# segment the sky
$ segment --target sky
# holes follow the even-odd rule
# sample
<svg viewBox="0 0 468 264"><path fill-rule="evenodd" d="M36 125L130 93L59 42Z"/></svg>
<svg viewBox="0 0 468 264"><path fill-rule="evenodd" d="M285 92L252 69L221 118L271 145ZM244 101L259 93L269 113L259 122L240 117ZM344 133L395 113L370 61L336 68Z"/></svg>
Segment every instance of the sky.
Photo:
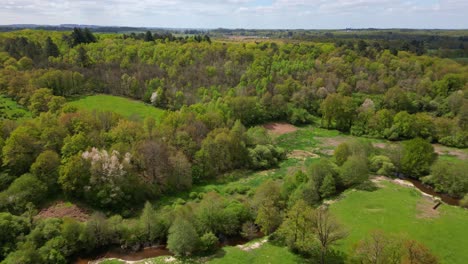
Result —
<svg viewBox="0 0 468 264"><path fill-rule="evenodd" d="M464 29L468 28L468 0L308 0L124 0L0 0L0 24L39 24L43 25L74 24L117 26L188 28L245 28L268 29L331 29L354 28L421 28Z"/></svg>

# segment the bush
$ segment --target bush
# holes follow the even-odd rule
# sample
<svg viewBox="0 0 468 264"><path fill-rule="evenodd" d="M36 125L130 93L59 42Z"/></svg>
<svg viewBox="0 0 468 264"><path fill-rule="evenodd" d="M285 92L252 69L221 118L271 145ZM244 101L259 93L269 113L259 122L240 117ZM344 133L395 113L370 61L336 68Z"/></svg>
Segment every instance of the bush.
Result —
<svg viewBox="0 0 468 264"><path fill-rule="evenodd" d="M468 208L468 195L467 193L461 201L460 200L460 205L465 208Z"/></svg>
<svg viewBox="0 0 468 264"><path fill-rule="evenodd" d="M285 152L282 148L276 147L272 145L256 145L255 148L248 150L249 154L249 158L252 169L266 169L275 166L282 160L285 158Z"/></svg>
<svg viewBox="0 0 468 264"><path fill-rule="evenodd" d="M370 159L370 170L378 175L391 176L395 175L394 174L396 169L394 165L391 161L387 156L379 155L380 156L375 156Z"/></svg>
<svg viewBox="0 0 468 264"><path fill-rule="evenodd" d="M202 251L207 252L213 252L217 247L218 242L218 238L211 232L207 232L209 233L205 233L200 239L200 246Z"/></svg>
<svg viewBox="0 0 468 264"><path fill-rule="evenodd" d="M5 204L8 208L14 212L22 212L26 209L26 204L30 202L37 206L45 197L47 193L47 186L36 177L31 174L25 174L15 180L4 193L5 197L7 197L7 204Z"/></svg>

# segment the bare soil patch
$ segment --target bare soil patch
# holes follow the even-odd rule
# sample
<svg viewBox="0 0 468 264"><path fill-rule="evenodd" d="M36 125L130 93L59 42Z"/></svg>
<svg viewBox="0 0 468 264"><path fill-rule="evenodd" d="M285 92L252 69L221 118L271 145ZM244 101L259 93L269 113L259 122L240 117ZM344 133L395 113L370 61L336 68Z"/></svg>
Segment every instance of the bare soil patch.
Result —
<svg viewBox="0 0 468 264"><path fill-rule="evenodd" d="M460 149L451 148L438 144L433 144L435 152L440 155L446 155L455 156L460 159L463 160L468 160L468 153Z"/></svg>
<svg viewBox="0 0 468 264"><path fill-rule="evenodd" d="M305 160L305 159L310 157L311 158L319 158L319 155L316 154L308 151L300 150L294 150L288 154L288 158L293 158L301 160Z"/></svg>
<svg viewBox="0 0 468 264"><path fill-rule="evenodd" d="M429 197L425 196L423 196L420 200L416 206L417 216L419 218L435 218L439 216L440 214L439 210L432 208L437 204L435 204L433 199Z"/></svg>
<svg viewBox="0 0 468 264"><path fill-rule="evenodd" d="M298 130L298 128L291 124L285 123L269 123L262 126L274 134L281 135L294 132Z"/></svg>
<svg viewBox="0 0 468 264"><path fill-rule="evenodd" d="M264 239L261 241L246 245L241 245L237 246L242 250L245 251L249 251L251 250L260 248L261 246L267 242L267 239Z"/></svg>
<svg viewBox="0 0 468 264"><path fill-rule="evenodd" d="M37 218L61 218L66 217L73 218L79 221L83 222L88 220L90 216L90 212L89 211L79 207L74 204L69 204L62 201L58 201L50 206L41 210L37 216Z"/></svg>

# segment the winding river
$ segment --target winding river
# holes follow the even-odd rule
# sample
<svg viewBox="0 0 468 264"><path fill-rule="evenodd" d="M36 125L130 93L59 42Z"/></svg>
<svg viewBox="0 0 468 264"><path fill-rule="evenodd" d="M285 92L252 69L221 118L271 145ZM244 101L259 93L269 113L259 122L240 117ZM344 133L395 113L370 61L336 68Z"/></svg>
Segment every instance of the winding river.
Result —
<svg viewBox="0 0 468 264"><path fill-rule="evenodd" d="M91 257L82 258L78 258L73 264L86 264L100 260L107 259L118 259L126 261L136 261L163 256L172 256L173 254L164 246L156 246L154 247L147 247L142 250L134 252L118 248L114 248L100 254L95 255ZM220 243L220 247L241 245L245 244L251 240L240 237L232 237L230 238L226 238ZM256 238L264 236L262 235L264 234L258 233Z"/></svg>

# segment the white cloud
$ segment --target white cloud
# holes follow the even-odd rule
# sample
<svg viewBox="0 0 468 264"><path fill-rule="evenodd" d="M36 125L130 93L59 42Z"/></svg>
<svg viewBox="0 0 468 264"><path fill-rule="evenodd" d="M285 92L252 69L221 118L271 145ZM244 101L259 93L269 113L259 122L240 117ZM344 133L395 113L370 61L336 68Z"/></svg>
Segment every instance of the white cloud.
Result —
<svg viewBox="0 0 468 264"><path fill-rule="evenodd" d="M459 28L468 27L468 0L304 0L134 0L2 0L6 2L0 5L0 24L25 23L48 24L74 23L87 24L143 26L184 27L210 27L283 28L331 28L358 27L395 27L442 28L455 27Z"/></svg>

